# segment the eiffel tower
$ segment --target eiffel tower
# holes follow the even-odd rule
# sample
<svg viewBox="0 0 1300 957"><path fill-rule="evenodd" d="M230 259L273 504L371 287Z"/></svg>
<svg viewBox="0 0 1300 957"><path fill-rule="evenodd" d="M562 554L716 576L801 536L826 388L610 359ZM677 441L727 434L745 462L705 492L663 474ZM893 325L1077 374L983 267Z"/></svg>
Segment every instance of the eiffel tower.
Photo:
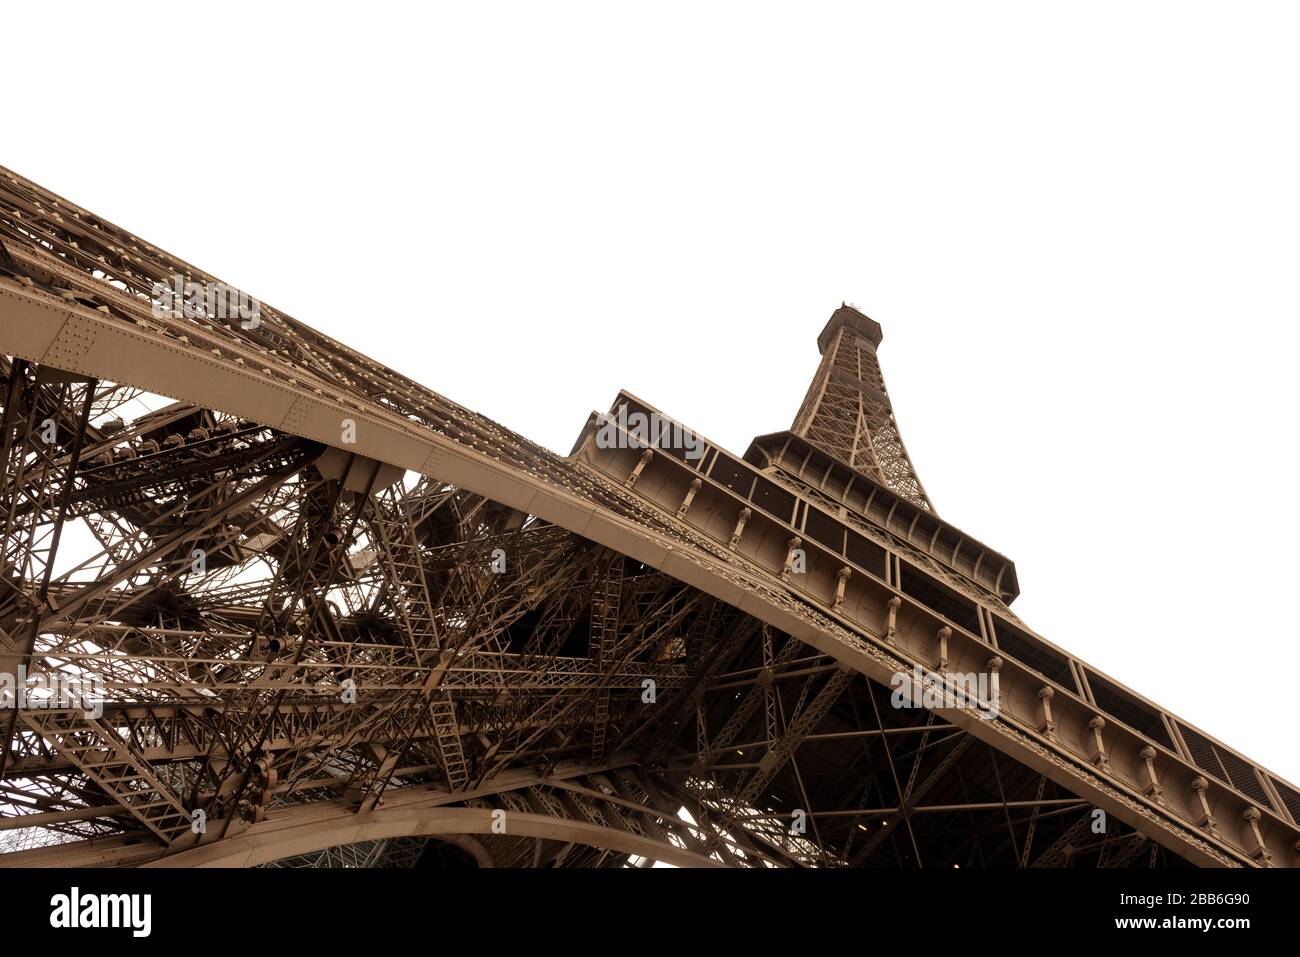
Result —
<svg viewBox="0 0 1300 957"><path fill-rule="evenodd" d="M568 457L553 454L11 172L0 169L0 367L3 551L0 555L0 729L0 863L25 866L526 867L1295 867L1300 849L1300 790L1035 633L1010 610L1019 588L1012 561L938 517L904 447L877 358L882 327L849 305L836 310L818 338L822 361L791 429L759 437L738 457L625 391L587 421Z"/></svg>

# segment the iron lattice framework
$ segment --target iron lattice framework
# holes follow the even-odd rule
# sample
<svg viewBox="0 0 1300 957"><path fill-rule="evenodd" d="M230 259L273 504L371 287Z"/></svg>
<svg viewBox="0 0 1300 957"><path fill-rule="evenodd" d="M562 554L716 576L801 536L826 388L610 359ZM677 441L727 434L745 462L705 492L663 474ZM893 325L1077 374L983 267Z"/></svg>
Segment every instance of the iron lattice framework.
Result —
<svg viewBox="0 0 1300 957"><path fill-rule="evenodd" d="M898 494L912 504L929 511L933 509L901 439L875 351L882 338L880 325L847 305L836 312L818 340L823 357L795 421L792 431Z"/></svg>
<svg viewBox="0 0 1300 957"><path fill-rule="evenodd" d="M57 696L0 711L0 861L12 865L543 866L1287 866L1296 864L1300 791L1032 632L1008 609L1018 590L1012 562L938 518L903 447L876 358L880 327L851 307L836 311L820 340L824 360L791 431L760 437L741 458L702 439L693 449L612 425L661 413L626 392L586 424L570 456L557 456L262 304L256 321L156 310L157 285L218 281L36 185L0 169L0 510L0 674L103 682L102 708ZM892 691L899 673L948 682L973 674L993 680L977 709L943 694L903 708Z"/></svg>

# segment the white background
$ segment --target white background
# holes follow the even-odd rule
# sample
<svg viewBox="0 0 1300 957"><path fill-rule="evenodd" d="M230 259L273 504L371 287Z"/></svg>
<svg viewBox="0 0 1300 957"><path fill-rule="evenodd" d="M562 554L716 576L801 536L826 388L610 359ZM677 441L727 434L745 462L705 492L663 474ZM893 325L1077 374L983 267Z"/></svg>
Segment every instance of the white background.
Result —
<svg viewBox="0 0 1300 957"><path fill-rule="evenodd" d="M412 377L565 454L587 414L625 387L737 453L754 435L788 428L818 360L814 337L842 299L883 323L882 364L907 445L940 515L1016 560L1024 595L1013 607L1040 633L1293 781L1298 781L1295 585L1300 516L1294 492L1300 151L1295 110L1300 81L1296 7L1279 4L1154 3L848 5L674 4L639 5L208 4L7 6L0 29L5 96L0 162Z"/></svg>

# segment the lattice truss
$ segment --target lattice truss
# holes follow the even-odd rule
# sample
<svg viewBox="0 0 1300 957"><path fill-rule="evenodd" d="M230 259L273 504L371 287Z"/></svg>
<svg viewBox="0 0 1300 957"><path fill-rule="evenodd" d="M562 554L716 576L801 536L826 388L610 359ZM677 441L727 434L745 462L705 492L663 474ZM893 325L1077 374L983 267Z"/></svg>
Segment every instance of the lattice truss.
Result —
<svg viewBox="0 0 1300 957"><path fill-rule="evenodd" d="M857 469L873 477L914 504L931 512L933 508L902 441L874 348L847 328L840 328L826 349L813 381L796 417L792 430Z"/></svg>
<svg viewBox="0 0 1300 957"><path fill-rule="evenodd" d="M880 706L884 690L721 602L568 532L452 487L410 476L385 489L352 491L320 474L321 445L111 383L66 381L18 360L4 364L4 558L0 615L6 659L49 674L104 676L106 701L98 718L70 706L6 711L3 785L6 848L146 833L159 850L191 844L193 811L236 833L290 805L345 804L364 813L390 790L437 790L451 803L585 822L733 865L972 864L1035 860L1085 812L1083 803L949 727ZM651 860L570 841L484 837L494 863L596 865ZM423 858L411 842L378 841L299 856L292 863L320 866L411 866ZM555 779L555 769L572 765L587 773ZM493 789L503 771L530 772ZM41 423L56 422L54 442L43 441ZM664 700L645 701L647 679Z"/></svg>
<svg viewBox="0 0 1300 957"><path fill-rule="evenodd" d="M0 712L0 863L144 864L234 845L245 863L293 866L425 866L453 861L502 866L808 866L1177 865L1183 862L1116 820L1099 835L1081 798L925 710L889 707L889 689L744 611L612 548L498 500L224 412L61 369L78 367L74 347L41 363L0 355L0 672L103 680L101 710L61 701ZM727 566L730 583L802 622L865 647L820 610L626 486L546 450L262 304L260 323L153 313L153 283L216 280L86 212L0 169L0 293L21 308L50 301L97 312L167 348L273 374L302 397L326 397L455 442L509 473L573 496L687 554ZM826 355L797 428L927 510L930 506L898 437L874 357L840 335Z"/></svg>
<svg viewBox="0 0 1300 957"><path fill-rule="evenodd" d="M601 758L606 723L626 724L627 698L637 702L648 677L666 692L683 683L683 621L699 601L661 573L629 568L576 536L449 487L414 479L379 492L351 492L315 469L321 446L183 404L169 404L124 423L121 411L144 400L136 390L99 383L49 383L22 361L5 363L5 537L0 618L7 656L47 673L103 676L108 700L98 719L69 708L8 709L3 764L10 815L35 814L59 833L81 836L141 826L166 844L191 831L189 810L202 806L214 820L241 813L254 821L276 797L329 785L368 804L395 779L419 773L459 790L505 766L521 751L541 762L573 754ZM127 819L106 820L88 810L115 802ZM59 427L54 443L43 442L38 426L53 416ZM508 556L503 574L492 571L494 550Z"/></svg>

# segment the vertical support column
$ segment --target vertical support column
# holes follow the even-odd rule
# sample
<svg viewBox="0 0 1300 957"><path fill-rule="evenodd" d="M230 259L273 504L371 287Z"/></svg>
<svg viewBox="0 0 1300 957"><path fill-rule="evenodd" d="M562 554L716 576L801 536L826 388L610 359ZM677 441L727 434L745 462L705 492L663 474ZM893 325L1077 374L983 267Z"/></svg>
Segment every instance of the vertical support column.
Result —
<svg viewBox="0 0 1300 957"><path fill-rule="evenodd" d="M833 605L835 611L841 611L844 604L846 585L851 576L851 568L847 566L843 566L837 574L837 582Z"/></svg>
<svg viewBox="0 0 1300 957"><path fill-rule="evenodd" d="M953 632L949 626L945 625L938 629L936 636L938 644L938 656L935 663L935 668L940 672L946 672L949 666L948 649L948 640Z"/></svg>
<svg viewBox="0 0 1300 957"><path fill-rule="evenodd" d="M739 514L738 519L728 544L728 548L733 551L737 548L746 525L752 514L751 508L743 507Z"/></svg>
<svg viewBox="0 0 1300 957"><path fill-rule="evenodd" d="M1107 772L1111 770L1109 758L1106 752L1102 732L1106 726L1106 720L1100 715L1094 715L1089 721L1087 727L1092 732L1093 749L1088 756L1090 762L1102 770Z"/></svg>
<svg viewBox="0 0 1300 957"><path fill-rule="evenodd" d="M1216 820L1211 812L1207 796L1208 786L1208 780L1203 776L1197 776L1191 784L1200 813L1194 822L1200 827L1204 829L1214 837L1219 838L1219 834Z"/></svg>
<svg viewBox="0 0 1300 957"><path fill-rule="evenodd" d="M676 513L676 518L680 520L685 517L702 483L701 479L697 477L691 483Z"/></svg>
<svg viewBox="0 0 1300 957"><path fill-rule="evenodd" d="M895 638L897 634L897 612L903 600L898 596L892 596L887 603L884 630L884 640L890 644L895 644Z"/></svg>
<svg viewBox="0 0 1300 957"><path fill-rule="evenodd" d="M1264 843L1259 825L1261 814L1258 808L1249 807L1242 813L1249 829L1252 846L1248 845L1248 852L1251 857L1267 868L1272 866L1272 857Z"/></svg>
<svg viewBox="0 0 1300 957"><path fill-rule="evenodd" d="M1040 704L1040 718L1037 730L1052 742L1056 742L1057 726L1052 716L1051 703L1054 696L1054 689L1049 685L1043 685L1036 694Z"/></svg>
<svg viewBox="0 0 1300 957"><path fill-rule="evenodd" d="M989 690L991 699L989 705L995 710L1000 709L1000 670L1004 662L1000 656L994 656L987 662L987 668L990 674Z"/></svg>
<svg viewBox="0 0 1300 957"><path fill-rule="evenodd" d="M1155 767L1156 749L1149 745L1141 749L1139 756L1143 760L1148 782L1143 792L1162 806L1165 806L1163 789L1159 783Z"/></svg>
<svg viewBox="0 0 1300 957"><path fill-rule="evenodd" d="M787 548L787 554L784 561L780 578L788 583L791 579L792 569L796 556L797 551L802 547L802 539L798 536L794 536L789 540Z"/></svg>
<svg viewBox="0 0 1300 957"><path fill-rule="evenodd" d="M634 487L641 474L645 468L653 458L653 450L647 448L643 452L634 468L625 481L625 487L630 489Z"/></svg>

